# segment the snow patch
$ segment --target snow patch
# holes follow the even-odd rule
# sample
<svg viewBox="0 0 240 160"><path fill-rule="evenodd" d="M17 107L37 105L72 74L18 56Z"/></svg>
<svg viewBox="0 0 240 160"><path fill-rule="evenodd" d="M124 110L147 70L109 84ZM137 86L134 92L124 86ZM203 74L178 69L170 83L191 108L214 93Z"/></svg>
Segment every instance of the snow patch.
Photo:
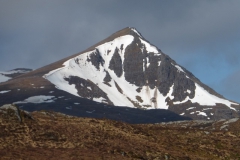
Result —
<svg viewBox="0 0 240 160"><path fill-rule="evenodd" d="M195 84L196 88L195 93L195 97L192 99L190 100L194 103L199 103L201 105L214 106L217 104L215 103L220 103L224 104L230 108L231 109L236 111L236 109L232 107L231 108L231 104L233 104L237 105L237 103L234 103L224 99L217 97L216 96L211 94L208 92L198 84L196 82Z"/></svg>
<svg viewBox="0 0 240 160"><path fill-rule="evenodd" d="M174 86L174 83L170 88L169 92L166 97L169 97L171 100L174 99L174 96L172 95Z"/></svg>
<svg viewBox="0 0 240 160"><path fill-rule="evenodd" d="M0 83L3 82L10 80L11 78L4 75L0 74Z"/></svg>
<svg viewBox="0 0 240 160"><path fill-rule="evenodd" d="M143 72L145 72L145 59L143 59Z"/></svg>
<svg viewBox="0 0 240 160"><path fill-rule="evenodd" d="M86 113L93 113L95 110L91 111L86 111Z"/></svg>
<svg viewBox="0 0 240 160"><path fill-rule="evenodd" d="M98 98L93 98L93 102L94 101L102 103L106 103L106 99L102 97Z"/></svg>
<svg viewBox="0 0 240 160"><path fill-rule="evenodd" d="M201 105L211 106L215 106L217 104L215 103L220 103L224 104L231 109L236 111L236 109L230 106L233 104L234 105L239 105L236 103L234 103L227 100L223 99L211 94L208 92L198 84L196 82L195 84L196 88L195 91L195 95L193 99L190 99L188 95L185 99L186 100L184 100L180 102L179 101L177 102L173 102L173 104L179 104L187 102L189 100L193 103L199 103Z"/></svg>
<svg viewBox="0 0 240 160"><path fill-rule="evenodd" d="M178 70L179 71L184 72L182 73L186 73L184 71L180 66L176 65L175 66L172 62L172 66L173 64Z"/></svg>
<svg viewBox="0 0 240 160"><path fill-rule="evenodd" d="M144 44L147 51L147 53L159 53L159 52L157 48L154 46L153 46L144 40L140 38L139 38L142 44ZM157 54L159 55L161 54Z"/></svg>
<svg viewBox="0 0 240 160"><path fill-rule="evenodd" d="M197 115L207 116L208 115L204 112L198 111L195 112L199 113Z"/></svg>
<svg viewBox="0 0 240 160"><path fill-rule="evenodd" d="M202 111L213 109L211 108L204 108Z"/></svg>
<svg viewBox="0 0 240 160"><path fill-rule="evenodd" d="M142 37L140 33L134 28L132 28L130 27L132 31L134 31L138 36Z"/></svg>
<svg viewBox="0 0 240 160"><path fill-rule="evenodd" d="M2 94L10 92L12 90L8 90L4 91L0 91L0 94Z"/></svg>
<svg viewBox="0 0 240 160"><path fill-rule="evenodd" d="M191 92L191 91L187 89L188 90L184 92L186 93L186 92L190 94Z"/></svg>
<svg viewBox="0 0 240 160"><path fill-rule="evenodd" d="M148 68L150 64L149 59L147 56L146 61L147 59L146 66Z"/></svg>
<svg viewBox="0 0 240 160"><path fill-rule="evenodd" d="M55 96L48 96L44 95L40 95L38 96L33 96L26 99L22 101L14 102L14 104L23 103L50 103L54 102L54 100Z"/></svg>
<svg viewBox="0 0 240 160"><path fill-rule="evenodd" d="M197 107L191 107L185 110L190 110L195 108Z"/></svg>

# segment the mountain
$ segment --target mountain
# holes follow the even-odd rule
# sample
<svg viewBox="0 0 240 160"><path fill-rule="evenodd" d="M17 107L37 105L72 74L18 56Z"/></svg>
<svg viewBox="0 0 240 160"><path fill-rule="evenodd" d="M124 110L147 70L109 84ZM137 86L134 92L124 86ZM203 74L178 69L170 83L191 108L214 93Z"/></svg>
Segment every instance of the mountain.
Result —
<svg viewBox="0 0 240 160"><path fill-rule="evenodd" d="M84 115L89 114L100 117L107 112L109 117L112 113L108 110L113 106L123 106L139 109L132 111L136 114L140 109L145 110L153 109L157 112L162 112L164 108L173 113L194 119L215 119L240 117L240 105L225 98L204 84L191 73L179 65L167 55L149 42L134 28L127 27L115 33L109 37L84 51L28 73L19 76L7 82L0 84L0 92L5 92L1 96L0 104L13 103L17 104L28 110L45 109L51 109L67 113L69 112L77 114L84 110ZM129 109L121 108L122 113L127 114ZM114 117L121 113L117 112ZM167 119L168 116L161 117ZM120 108L114 107L115 110Z"/></svg>
<svg viewBox="0 0 240 160"><path fill-rule="evenodd" d="M18 76L26 73L32 71L32 69L21 68L17 68L9 71L3 72L0 71L0 83L7 81L10 79L11 79Z"/></svg>
<svg viewBox="0 0 240 160"><path fill-rule="evenodd" d="M37 111L30 113L19 109L15 106L9 105L0 106L0 151L1 159L49 159L53 160L66 159L113 159L130 160L134 159L155 160L171 160L175 159L184 160L196 159L201 160L207 160L232 159L236 160L240 158L240 135L240 120L237 118L227 120L211 121L186 121L141 125L131 124L105 119L98 119L75 117L48 111Z"/></svg>

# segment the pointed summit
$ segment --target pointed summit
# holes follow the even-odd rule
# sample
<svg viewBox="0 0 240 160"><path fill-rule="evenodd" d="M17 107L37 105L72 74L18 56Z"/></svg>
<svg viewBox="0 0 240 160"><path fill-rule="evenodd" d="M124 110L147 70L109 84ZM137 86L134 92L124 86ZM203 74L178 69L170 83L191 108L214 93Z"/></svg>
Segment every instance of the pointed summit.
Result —
<svg viewBox="0 0 240 160"><path fill-rule="evenodd" d="M132 27L127 27L123 29L118 31L113 34L112 35L112 36L117 37L125 35L139 36L139 37L143 38L140 32L138 32L136 28Z"/></svg>
<svg viewBox="0 0 240 160"><path fill-rule="evenodd" d="M152 45L142 37L142 35L134 28L127 27L113 34L108 38L93 47L89 50L65 62L61 70L52 71L48 74L44 75L44 77L60 89L68 92L74 95L91 99L101 103L105 103L117 106L125 106L149 109L169 109L178 105L191 106L195 106L194 108L201 106L217 106L218 102L233 110L237 110L231 106L238 104L226 100L210 88L201 83L198 79L185 69L179 65L169 57L161 52L158 48ZM79 86L80 81L82 83L87 80L92 82L90 83L98 85L96 86L88 84L92 91L87 94L82 92L84 87ZM69 89L69 85L73 84L80 87L77 87ZM101 92L96 93L92 88L96 88ZM209 113L205 118L210 118L211 114ZM201 113L202 111L197 110L195 114ZM62 74L64 77L60 78Z"/></svg>

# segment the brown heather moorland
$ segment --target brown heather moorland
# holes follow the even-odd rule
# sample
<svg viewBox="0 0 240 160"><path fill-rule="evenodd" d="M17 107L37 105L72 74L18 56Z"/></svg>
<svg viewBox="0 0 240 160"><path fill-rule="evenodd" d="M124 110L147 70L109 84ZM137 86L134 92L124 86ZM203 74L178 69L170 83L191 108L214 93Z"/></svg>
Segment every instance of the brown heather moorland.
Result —
<svg viewBox="0 0 240 160"><path fill-rule="evenodd" d="M181 160L192 159L201 160L228 159L236 160L240 159L240 120L236 119L215 121L191 121L173 122L169 123L136 125L105 119L82 118L69 116L54 112L48 111L40 111L29 114L21 110L15 110L11 108L0 109L0 160L11 159L27 159L32 160L39 159L60 160L110 159L122 160L126 159L167 160L176 159Z"/></svg>

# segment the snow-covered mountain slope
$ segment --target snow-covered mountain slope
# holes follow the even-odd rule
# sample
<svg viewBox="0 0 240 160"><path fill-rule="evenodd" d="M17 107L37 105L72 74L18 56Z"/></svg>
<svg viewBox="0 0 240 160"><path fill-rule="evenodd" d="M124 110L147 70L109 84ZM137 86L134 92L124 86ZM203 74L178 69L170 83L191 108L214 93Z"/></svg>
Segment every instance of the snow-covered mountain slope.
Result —
<svg viewBox="0 0 240 160"><path fill-rule="evenodd" d="M169 121L168 117L175 117L176 113L180 115L194 119L216 119L240 117L240 105L226 99L204 84L191 73L177 63L155 46L148 41L134 28L127 27L115 33L86 50L30 72L14 77L6 82L0 84L0 105L10 103L14 103L30 111L43 109L51 109L56 111L74 115L91 116L96 118L105 117L126 121L131 117L136 117L136 113L141 114L140 119L146 122L150 122L146 119L152 111L156 112L158 121ZM3 73L4 78L9 77L10 74ZM146 115L142 112L146 109ZM164 112L160 109L167 109ZM115 107L117 106L126 106L124 107ZM141 110L135 108L141 108Z"/></svg>
<svg viewBox="0 0 240 160"><path fill-rule="evenodd" d="M79 97L87 98L97 102L112 104L118 106L123 106L136 107L150 109L154 109L158 108L163 109L167 109L171 106L182 104L193 104L197 103L201 106L208 106L208 108L218 104L222 104L233 110L237 110L231 105L238 105L238 104L225 99L210 88L204 85L195 77L189 72L163 53L157 48L144 39L140 33L133 28L128 28L128 34L122 35L112 40L99 45L90 51L78 55L64 62L62 67L53 70L43 76L58 88Z"/></svg>
<svg viewBox="0 0 240 160"><path fill-rule="evenodd" d="M4 72L1 72L0 70L0 83L3 82L7 81L19 75L24 74L30 71L31 71L31 69L19 68L16 69Z"/></svg>

